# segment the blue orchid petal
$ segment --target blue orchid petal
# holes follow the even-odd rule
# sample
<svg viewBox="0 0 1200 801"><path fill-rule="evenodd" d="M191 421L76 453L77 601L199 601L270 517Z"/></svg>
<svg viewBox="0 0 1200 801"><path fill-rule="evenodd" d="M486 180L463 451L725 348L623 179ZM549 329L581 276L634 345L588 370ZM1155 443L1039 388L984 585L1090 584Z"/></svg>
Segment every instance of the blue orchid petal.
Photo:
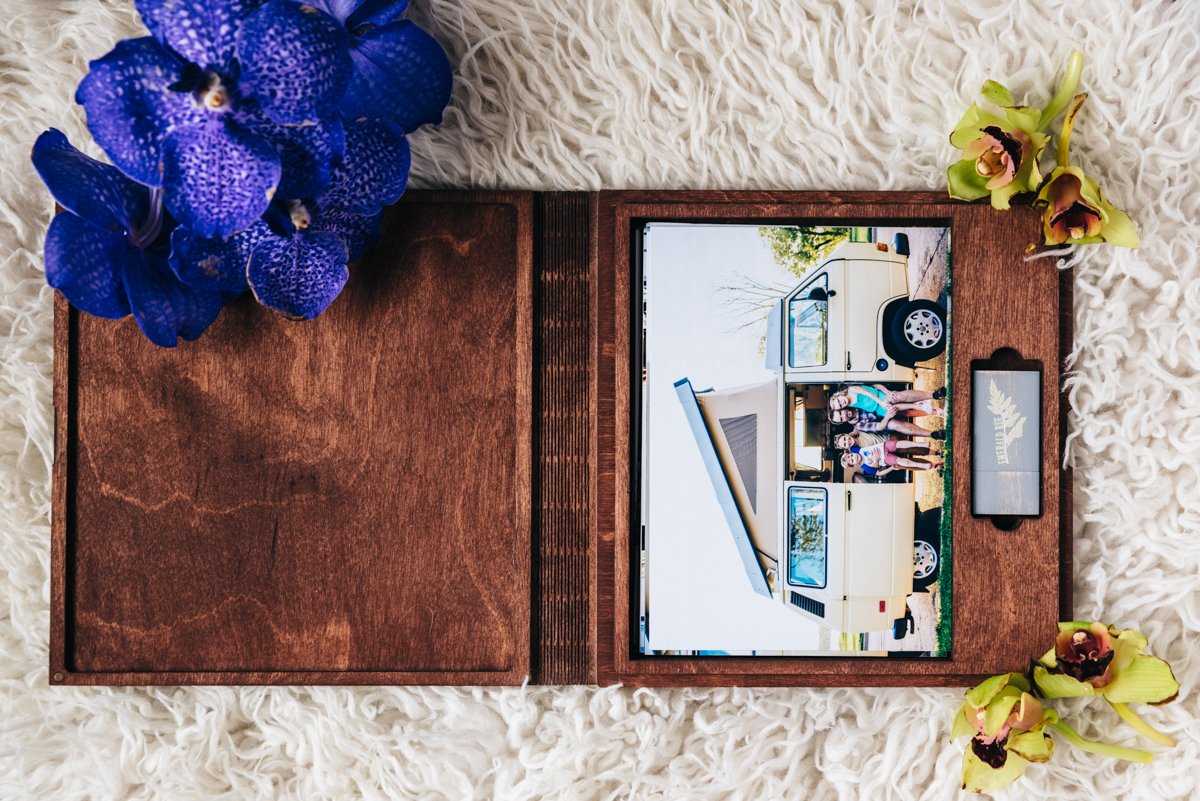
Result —
<svg viewBox="0 0 1200 801"><path fill-rule="evenodd" d="M268 0L136 0L136 8L153 36L161 43L203 68L226 69L233 59L236 33L244 16Z"/></svg>
<svg viewBox="0 0 1200 801"><path fill-rule="evenodd" d="M365 24L380 26L390 23L404 13L408 6L408 0L357 0L358 8L345 19L347 29L352 32L357 28Z"/></svg>
<svg viewBox="0 0 1200 801"><path fill-rule="evenodd" d="M269 238L275 237L266 223L259 220L243 231L229 237L210 239L198 237L186 228L178 227L171 237L170 267L180 280L193 287L215 291L242 292L249 288L246 277L250 256L255 246Z"/></svg>
<svg viewBox="0 0 1200 801"><path fill-rule="evenodd" d="M351 32L365 24L377 26L390 22L404 13L408 6L408 0L308 0L309 4L321 9L335 18Z"/></svg>
<svg viewBox="0 0 1200 801"><path fill-rule="evenodd" d="M356 214L371 215L379 213L384 205L394 203L403 193L406 186L411 162L409 142L398 125L384 120L366 119L347 124L345 154L342 162L335 170L328 187L317 199L317 204L324 209L339 208Z"/></svg>
<svg viewBox="0 0 1200 801"><path fill-rule="evenodd" d="M123 274L130 307L139 326L150 341L163 347L175 347L179 338L189 341L196 339L217 319L224 302L220 293L191 287L179 281L169 267L165 258L139 250L130 250L125 257Z"/></svg>
<svg viewBox="0 0 1200 801"><path fill-rule="evenodd" d="M348 251L348 261L352 262L359 258L371 244L381 239L381 228L382 212L371 216L355 214L335 208L322 211L309 227L308 231L326 231L336 234L346 244Z"/></svg>
<svg viewBox="0 0 1200 801"><path fill-rule="evenodd" d="M390 119L400 125L405 132L412 132L425 123L439 124L453 88L453 74L447 55L435 39L408 19L371 30L363 35L353 38L350 51L355 65L354 79L341 102L340 109L347 119L374 117Z"/></svg>
<svg viewBox="0 0 1200 801"><path fill-rule="evenodd" d="M292 209L283 203L273 202L264 213L261 219L277 237L290 237L297 231L291 216Z"/></svg>
<svg viewBox="0 0 1200 801"><path fill-rule="evenodd" d="M339 23L344 25L347 19L350 15L358 6L361 0L307 0L308 4L321 10L335 18Z"/></svg>
<svg viewBox="0 0 1200 801"><path fill-rule="evenodd" d="M238 34L238 56L243 66L242 89L258 100L267 115L280 124L300 124L316 122L333 115L355 70L349 54L349 35L336 19L314 7L285 0L275 0L247 15Z"/></svg>
<svg viewBox="0 0 1200 801"><path fill-rule="evenodd" d="M228 236L250 226L263 214L274 195L281 176L280 160L276 151L267 141L236 124L227 114L200 125L193 125L178 129L166 136L163 143L164 181L164 202L174 217L196 235L206 238Z"/></svg>
<svg viewBox="0 0 1200 801"><path fill-rule="evenodd" d="M89 63L90 70L78 87L75 98L86 109L88 127L94 138L116 167L134 180L149 186L161 186L161 138L174 128L204 120L207 113L197 105L190 94L173 92L168 87L182 76L183 64L150 36L137 39L120 41L107 55Z"/></svg>
<svg viewBox="0 0 1200 801"><path fill-rule="evenodd" d="M129 179L113 166L92 159L72 146L65 135L56 129L50 129L39 136L34 145L32 159L34 166L58 203L75 214L105 231L118 226L128 231L134 231L144 222L149 210L149 189Z"/></svg>
<svg viewBox="0 0 1200 801"><path fill-rule="evenodd" d="M236 112L238 122L273 145L280 157L282 172L277 194L281 198L298 199L315 195L329 183L334 164L340 162L344 154L345 142L343 124L337 115L313 125L297 126L282 126L269 118L258 108L249 108Z"/></svg>
<svg viewBox="0 0 1200 801"><path fill-rule="evenodd" d="M313 319L327 308L340 293L350 275L346 267L348 252L340 237L328 232L300 232L289 238L275 238L259 244L252 254L248 271L249 284L260 303L292 319Z"/></svg>
<svg viewBox="0 0 1200 801"><path fill-rule="evenodd" d="M44 247L46 279L50 286L61 291L70 303L93 316L110 319L120 318L131 313L122 278L122 269L127 249L125 234L100 229L72 213L64 212L55 216L50 225Z"/></svg>

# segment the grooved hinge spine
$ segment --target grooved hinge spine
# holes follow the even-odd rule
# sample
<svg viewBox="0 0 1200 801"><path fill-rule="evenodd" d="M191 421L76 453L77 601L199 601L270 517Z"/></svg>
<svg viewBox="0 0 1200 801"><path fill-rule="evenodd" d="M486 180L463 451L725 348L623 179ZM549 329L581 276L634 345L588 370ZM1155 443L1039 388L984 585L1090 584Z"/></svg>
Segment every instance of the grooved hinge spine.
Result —
<svg viewBox="0 0 1200 801"><path fill-rule="evenodd" d="M582 684L588 682L589 536L590 497L589 418L591 384L589 373L590 321L590 194L583 192L542 193L537 204L537 279L535 305L536 446L534 516L533 681L542 684Z"/></svg>

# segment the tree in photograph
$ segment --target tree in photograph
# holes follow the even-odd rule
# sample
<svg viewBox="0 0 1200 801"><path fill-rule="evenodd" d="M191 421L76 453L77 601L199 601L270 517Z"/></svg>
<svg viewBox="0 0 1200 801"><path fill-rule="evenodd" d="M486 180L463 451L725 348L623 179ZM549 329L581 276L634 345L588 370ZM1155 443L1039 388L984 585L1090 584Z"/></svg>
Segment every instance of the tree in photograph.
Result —
<svg viewBox="0 0 1200 801"><path fill-rule="evenodd" d="M781 227L759 227L759 233L775 261L788 273L797 278L803 278L807 270L829 256L841 242L854 241L856 234L866 241L870 238L869 228ZM740 272L733 272L730 283L715 288L726 297L723 303L736 323L734 331L756 326L762 332L759 337L759 355L765 355L765 329L762 324L777 301L796 286L791 280L785 283L758 280Z"/></svg>
<svg viewBox="0 0 1200 801"><path fill-rule="evenodd" d="M778 264L786 270L798 277L803 277L810 267L831 255L836 246L851 239L851 228L801 227L759 227L759 233Z"/></svg>
<svg viewBox="0 0 1200 801"><path fill-rule="evenodd" d="M823 520L819 515L801 514L793 517L791 521L791 545L792 557L794 561L807 557L820 556L824 550L825 530Z"/></svg>
<svg viewBox="0 0 1200 801"><path fill-rule="evenodd" d="M739 323L734 330L738 330L759 324L765 319L778 300L793 288L793 284L761 281L738 271L731 276L733 280L730 284L718 286L717 291L725 296L722 305L729 310L730 316Z"/></svg>

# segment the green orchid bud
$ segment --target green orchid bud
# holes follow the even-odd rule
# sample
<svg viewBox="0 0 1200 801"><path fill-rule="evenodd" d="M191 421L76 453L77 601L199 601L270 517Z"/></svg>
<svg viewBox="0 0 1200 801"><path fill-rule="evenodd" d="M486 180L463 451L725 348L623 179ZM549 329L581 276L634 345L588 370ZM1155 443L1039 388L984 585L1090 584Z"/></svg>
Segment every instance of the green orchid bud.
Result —
<svg viewBox="0 0 1200 801"><path fill-rule="evenodd" d="M1122 247L1137 248L1139 243L1135 227L1128 214L1112 205L1101 192L1097 182L1077 167L1070 166L1068 148L1075 119L1088 95L1082 94L1076 96L1068 113L1058 144L1058 164L1039 193L1035 204L1045 206L1042 226L1046 245L1069 244L1088 244L1106 242Z"/></svg>
<svg viewBox="0 0 1200 801"><path fill-rule="evenodd" d="M952 145L964 151L962 159L950 167L947 174L949 193L953 198L970 201L989 196L994 209L1009 209L1012 196L1024 192L1036 192L1043 179L1037 162L1050 139L1043 131L1065 106L1077 86L1082 66L1082 54L1073 53L1062 88L1046 110L1016 104L1010 91L995 81L986 81L981 90L982 98L1003 109L1003 118L973 104L956 126L950 138Z"/></svg>
<svg viewBox="0 0 1200 801"><path fill-rule="evenodd" d="M1126 706L1130 702L1157 705L1169 703L1177 697L1179 686L1168 663L1161 659L1143 654L1147 641L1143 635L1133 630L1121 630L1098 623L1072 622L1060 623L1055 648L1047 652L1034 667L1033 676L1039 690L1046 698L1088 696L1105 698L1114 708L1120 717L1148 738L1168 746L1175 746L1174 740L1145 723Z"/></svg>

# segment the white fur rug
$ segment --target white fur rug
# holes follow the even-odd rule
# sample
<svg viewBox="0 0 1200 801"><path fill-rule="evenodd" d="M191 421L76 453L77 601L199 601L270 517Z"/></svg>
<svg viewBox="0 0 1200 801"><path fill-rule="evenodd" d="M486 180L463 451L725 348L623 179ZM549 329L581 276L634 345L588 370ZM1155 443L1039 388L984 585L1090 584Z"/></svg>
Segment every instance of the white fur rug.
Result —
<svg viewBox="0 0 1200 801"><path fill-rule="evenodd" d="M1139 251L1091 247L1078 262L1071 453L1077 476L1076 616L1141 629L1184 684L1179 702L1144 715L1180 742L1172 751L1141 741L1103 705L1061 704L1084 734L1155 751L1147 767L1089 757L1060 740L1053 763L1034 767L1007 797L1185 799L1200 796L1200 467L1200 3L880 0L416 0L415 16L444 43L458 67L454 97L442 128L413 136L415 186L563 189L636 188L941 189L953 152L946 137L987 76L1000 80L1033 104L1045 105L1073 48L1088 56L1081 89L1091 94L1073 141L1079 162L1136 221L1143 245ZM961 691L510 689L76 689L47 686L51 418L52 296L44 282L40 252L52 205L27 159L37 133L56 125L81 147L88 139L72 94L87 65L120 38L140 35L131 0L0 0L0 595L0 799L649 798L941 799L958 797L961 746L945 741Z"/></svg>

